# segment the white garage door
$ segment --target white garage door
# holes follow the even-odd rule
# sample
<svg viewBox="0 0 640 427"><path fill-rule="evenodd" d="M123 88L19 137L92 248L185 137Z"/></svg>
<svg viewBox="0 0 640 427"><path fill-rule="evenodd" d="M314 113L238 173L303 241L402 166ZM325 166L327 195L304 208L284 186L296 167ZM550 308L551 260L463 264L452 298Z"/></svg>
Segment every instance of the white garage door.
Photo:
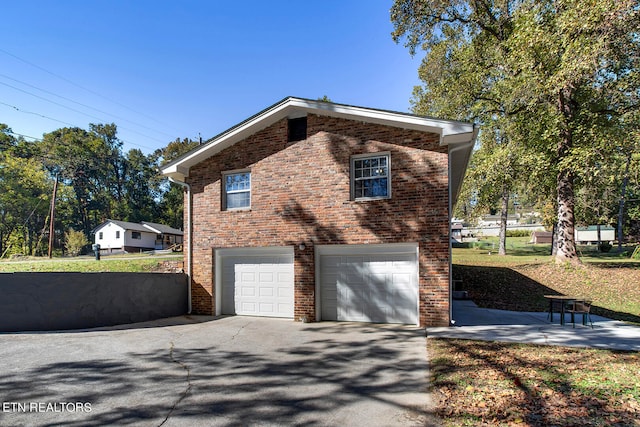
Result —
<svg viewBox="0 0 640 427"><path fill-rule="evenodd" d="M418 282L417 245L378 245L344 245L320 248L320 290L321 318L325 320L354 321L388 323L418 324Z"/></svg>
<svg viewBox="0 0 640 427"><path fill-rule="evenodd" d="M294 298L293 285L294 281L293 250L278 248L279 249L260 248L262 249L230 250L221 250L218 259L222 265L221 290L222 295L221 310L222 314L229 314L293 318L294 312Z"/></svg>

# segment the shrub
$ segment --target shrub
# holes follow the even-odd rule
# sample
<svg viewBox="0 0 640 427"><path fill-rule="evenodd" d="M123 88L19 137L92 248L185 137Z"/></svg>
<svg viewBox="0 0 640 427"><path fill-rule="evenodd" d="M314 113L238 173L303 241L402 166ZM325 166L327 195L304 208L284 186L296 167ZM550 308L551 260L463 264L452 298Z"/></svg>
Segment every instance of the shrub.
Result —
<svg viewBox="0 0 640 427"><path fill-rule="evenodd" d="M65 233L65 246L68 252L73 256L79 255L84 246L85 246L89 243L85 234L81 231L70 230Z"/></svg>
<svg viewBox="0 0 640 427"><path fill-rule="evenodd" d="M521 230L515 229L517 230L507 230L506 233L506 237L528 237L531 235L531 231L527 230Z"/></svg>
<svg viewBox="0 0 640 427"><path fill-rule="evenodd" d="M609 252L612 248L612 245L608 242L601 242L599 246L599 248L600 252L604 252L605 253Z"/></svg>

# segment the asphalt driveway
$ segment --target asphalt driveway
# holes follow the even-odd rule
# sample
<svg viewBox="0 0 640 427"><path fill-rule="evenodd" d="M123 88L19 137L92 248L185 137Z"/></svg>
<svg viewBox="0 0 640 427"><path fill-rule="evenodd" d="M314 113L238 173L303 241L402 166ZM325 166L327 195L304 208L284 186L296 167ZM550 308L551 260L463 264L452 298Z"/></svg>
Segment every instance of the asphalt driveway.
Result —
<svg viewBox="0 0 640 427"><path fill-rule="evenodd" d="M282 319L231 317L216 319L197 317L181 317L158 322L109 329L53 333L0 334L0 425L59 426L136 425L145 426L240 426L261 425L350 426L400 426L433 425L427 391L428 375L424 329L408 326L327 322L304 324Z"/></svg>

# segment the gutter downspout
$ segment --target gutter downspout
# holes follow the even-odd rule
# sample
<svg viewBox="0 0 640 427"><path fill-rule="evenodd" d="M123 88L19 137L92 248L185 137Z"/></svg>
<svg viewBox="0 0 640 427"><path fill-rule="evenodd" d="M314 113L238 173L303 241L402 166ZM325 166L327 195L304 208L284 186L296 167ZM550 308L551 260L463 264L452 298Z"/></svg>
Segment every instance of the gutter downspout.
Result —
<svg viewBox="0 0 640 427"><path fill-rule="evenodd" d="M449 306L450 326L454 326L455 320L453 317L453 309L452 302L453 288L452 265L452 254L451 231L451 220L453 212L452 213L453 203L452 205L451 183L452 153L463 149L467 149L471 146L472 150L476 142L479 131L479 126L475 124L473 126L473 135L469 142L463 143L458 146L451 148L448 153L449 161L449 216L448 220L449 250ZM472 153L471 153L467 162L466 168L471 157Z"/></svg>
<svg viewBox="0 0 640 427"><path fill-rule="evenodd" d="M184 182L178 181L171 177L168 177L169 181L183 187L187 192L186 215L187 249L187 266L186 270L188 279L188 314L191 314L192 310L192 292L191 288L192 268L192 230L191 217L192 207L191 186Z"/></svg>

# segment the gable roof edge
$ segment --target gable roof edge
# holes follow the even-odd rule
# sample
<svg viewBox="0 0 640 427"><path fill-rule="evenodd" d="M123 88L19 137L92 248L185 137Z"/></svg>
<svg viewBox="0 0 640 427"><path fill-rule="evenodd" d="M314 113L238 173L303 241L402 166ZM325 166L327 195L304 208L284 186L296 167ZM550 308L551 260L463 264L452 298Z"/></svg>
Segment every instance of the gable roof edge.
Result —
<svg viewBox="0 0 640 427"><path fill-rule="evenodd" d="M447 145L467 141L472 138L474 127L471 123L439 119L392 111L368 108L293 97L288 97L263 110L212 138L208 142L177 159L161 167L163 175L168 176L178 181L184 182L192 166L233 145L237 142L284 118L299 116L303 114L316 114L341 118L435 133L440 136L440 145Z"/></svg>

